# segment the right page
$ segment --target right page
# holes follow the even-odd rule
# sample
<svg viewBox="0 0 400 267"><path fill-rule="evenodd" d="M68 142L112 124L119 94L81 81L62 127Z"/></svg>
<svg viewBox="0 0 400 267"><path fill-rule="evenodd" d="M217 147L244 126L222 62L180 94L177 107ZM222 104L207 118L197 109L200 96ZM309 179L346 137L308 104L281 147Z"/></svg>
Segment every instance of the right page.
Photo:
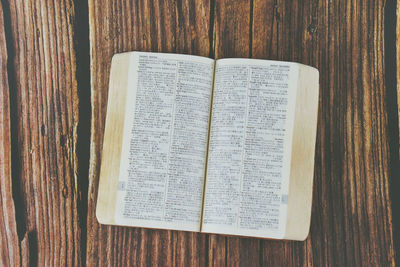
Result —
<svg viewBox="0 0 400 267"><path fill-rule="evenodd" d="M203 215L202 232L217 233L233 235L254 236L268 238L284 238L285 232L287 210L292 140L297 85L299 74L299 64L287 62L247 59L221 59L216 62L215 77L207 167L205 196L203 208Z"/></svg>

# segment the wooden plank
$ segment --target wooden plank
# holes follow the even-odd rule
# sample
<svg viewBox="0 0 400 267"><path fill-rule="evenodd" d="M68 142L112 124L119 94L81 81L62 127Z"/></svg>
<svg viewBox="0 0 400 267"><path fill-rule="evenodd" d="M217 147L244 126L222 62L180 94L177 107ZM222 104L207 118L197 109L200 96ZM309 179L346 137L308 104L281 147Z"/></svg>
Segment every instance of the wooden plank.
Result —
<svg viewBox="0 0 400 267"><path fill-rule="evenodd" d="M145 1L110 1L103 3L89 0L90 18L92 100L91 153L88 228L88 265L112 264L143 265L147 264L202 265L295 265L394 265L391 204L389 196L389 148L385 85L384 78L385 68L383 50L383 4L378 1L310 1L305 4L301 1L288 2L275 0L232 1L220 0L210 2L194 1L179 1L171 3ZM109 69L112 54L132 50L175 52L183 52L220 57L250 57L297 61L318 67L321 72L319 126L316 156L314 200L311 233L306 242L274 241L133 228L100 226L95 218L98 176L106 106ZM211 44L214 50L210 52L210 35L214 40ZM214 16L209 17L210 10ZM209 30L209 19L212 25Z"/></svg>
<svg viewBox="0 0 400 267"><path fill-rule="evenodd" d="M8 75L12 77L10 87L13 94L11 101L12 114L16 114L11 123L15 140L13 150L13 187L19 236L21 240L21 264L35 266L58 265L77 266L81 265L81 231L78 210L78 199L81 193L78 187L78 159L76 154L78 118L77 67L74 39L75 22L75 7L73 1L2 1L7 8L9 30L8 41L10 49L8 53L10 62ZM13 216L10 211L7 216ZM14 231L15 226L10 229Z"/></svg>
<svg viewBox="0 0 400 267"><path fill-rule="evenodd" d="M220 0L215 0L214 19L214 36L215 58L242 57L246 58L250 57L250 25L251 21L250 14L251 1L243 0L236 1Z"/></svg>
<svg viewBox="0 0 400 267"><path fill-rule="evenodd" d="M7 51L5 33L5 27L2 4L0 2L0 156L0 234L0 266L20 266L20 251L19 242L17 234L17 229L14 202L12 195L11 156L11 150L10 107L10 102L8 80L7 61Z"/></svg>
<svg viewBox="0 0 400 267"><path fill-rule="evenodd" d="M389 192L390 179L389 175L390 161L385 81L385 67L383 50L384 2L376 1L310 1L306 3L299 1L290 2L254 0L253 44L253 57L296 61L318 67L320 71L320 94L319 127L317 139L313 210L310 236L305 243L291 242L276 242L262 241L262 262L266 265L283 264L288 265L379 266L394 265L394 247L393 243L391 202Z"/></svg>
<svg viewBox="0 0 400 267"><path fill-rule="evenodd" d="M109 0L101 2L89 0L89 14L91 53L91 93L92 109L91 132L91 148L89 182L87 233L87 258L86 262L88 266L107 265L125 265L129 266L160 265L198 266L205 264L206 254L207 236L196 233L189 233L172 231L150 230L136 228L114 227L99 225L95 216L95 211L102 144L106 111L108 84L111 58L114 53L136 50L144 51L185 53L208 56L210 52L209 30L210 18L210 2L201 0L157 1L142 0L136 1Z"/></svg>

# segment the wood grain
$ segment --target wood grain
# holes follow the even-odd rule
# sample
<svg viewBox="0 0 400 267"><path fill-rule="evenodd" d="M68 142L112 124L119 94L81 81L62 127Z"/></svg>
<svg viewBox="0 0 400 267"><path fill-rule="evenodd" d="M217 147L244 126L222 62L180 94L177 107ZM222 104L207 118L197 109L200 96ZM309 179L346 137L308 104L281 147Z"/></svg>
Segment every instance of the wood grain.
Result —
<svg viewBox="0 0 400 267"><path fill-rule="evenodd" d="M88 241L88 265L106 261L116 264L172 263L197 264L204 262L210 265L284 265L381 266L394 265L394 253L391 203L389 189L391 179L389 175L390 161L385 80L384 48L384 3L377 1L306 1L238 1L218 0L205 4L198 2L177 2L170 4L142 0L134 2L108 2L99 5L96 1L90 1L92 104L92 150L89 194ZM314 200L311 233L306 242L275 241L213 235L201 235L176 232L99 226L94 218L98 174L107 95L108 76L110 60L113 53L138 49L146 51L171 51L223 57L251 57L295 61L315 66L320 69L320 92L319 129L317 138ZM204 14L208 15L209 5L211 13L209 19L198 20L199 10L207 10ZM195 245L197 250L188 257L187 253ZM189 36L193 38L179 38L180 42L176 42L176 36ZM160 241L163 245L163 254L160 258ZM183 29L190 29L189 33L179 34ZM135 250L128 249L130 243Z"/></svg>
<svg viewBox="0 0 400 267"><path fill-rule="evenodd" d="M237 266L394 266L399 243L399 214L396 194L399 156L398 137L398 101L391 90L400 84L400 45L394 46L397 61L392 67L390 40L396 39L388 29L387 13L396 6L395 0L377 1L350 0L338 1L324 0L294 1L272 0L178 0L174 1L122 0L89 1L88 16L84 1L68 0L19 1L2 0L0 6L0 266L59 265L118 266L122 265ZM320 71L320 93L311 234L305 242L278 241L134 228L101 226L96 220L95 211L111 58L114 53L133 50L186 53L214 57L250 57L296 61L317 67ZM81 60L89 55L81 42L89 25L90 33L90 78L87 64ZM81 148L90 144L89 179L85 175L85 156ZM90 138L78 128L89 123L89 105L91 109ZM397 44L399 40L400 19L397 14ZM91 83L91 104L87 93L89 79ZM88 179L88 196L85 185Z"/></svg>
<svg viewBox="0 0 400 267"><path fill-rule="evenodd" d="M386 99L383 27L384 3L377 1L310 1L306 3L277 1L273 4L254 0L253 49L253 57L272 58L295 61L315 66L320 70L320 88L319 129L317 139L313 210L310 236L305 243L289 243L284 247L285 263L290 265L375 266L383 266L394 265L395 252L393 242L391 203L389 191L390 181L389 173L390 152ZM261 242L265 253L279 249L279 243ZM266 255L263 261L266 264L277 264L278 260ZM271 45L265 46L265 41Z"/></svg>
<svg viewBox="0 0 400 267"><path fill-rule="evenodd" d="M9 87L8 82L7 61L7 50L5 34L5 27L2 4L0 2L0 156L0 240L0 266L20 266L20 253L19 242L17 232L16 220L14 203L12 195L12 182L11 149L10 106Z"/></svg>
<svg viewBox="0 0 400 267"><path fill-rule="evenodd" d="M154 264L160 265L199 266L203 265L206 260L207 247L207 236L196 233L191 233L134 228L116 227L100 225L96 220L95 213L103 136L106 111L109 74L112 55L116 53L135 50L161 52L171 52L184 53L208 56L210 52L209 45L210 5L209 1L194 0L164 1L160 0L156 1L141 0L137 1L100 1L89 0L89 9L90 38L91 52L91 85L92 95L91 151L89 181L87 233L87 265L133 265L140 266Z"/></svg>
<svg viewBox="0 0 400 267"><path fill-rule="evenodd" d="M11 123L13 143L12 181L13 192L16 208L19 240L15 244L21 248L21 264L42 266L49 265L57 266L62 265L77 266L81 265L81 232L78 211L78 200L80 192L77 180L78 167L76 150L78 118L77 70L74 37L75 9L73 1L3 1L7 8L9 54L8 79L13 82L10 86L12 114L16 114ZM2 69L2 82L7 81L5 77ZM10 261L8 265L14 265L18 261ZM11 233L15 231L15 226L11 225ZM4 177L9 180L10 172ZM8 215L13 219L11 211ZM9 156L9 150L5 155Z"/></svg>

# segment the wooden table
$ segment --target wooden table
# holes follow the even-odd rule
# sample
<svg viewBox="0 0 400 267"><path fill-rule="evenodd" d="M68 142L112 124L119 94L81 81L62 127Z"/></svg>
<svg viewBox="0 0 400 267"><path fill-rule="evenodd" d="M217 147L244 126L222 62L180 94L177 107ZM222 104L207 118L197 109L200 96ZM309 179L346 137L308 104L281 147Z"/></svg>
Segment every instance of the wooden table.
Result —
<svg viewBox="0 0 400 267"><path fill-rule="evenodd" d="M197 266L211 265L276 266L392 266L399 262L400 226L400 180L398 113L396 86L400 84L400 68L395 69L400 60L400 49L396 49L396 13L396 1L335 0L248 0L157 0L106 0L102 1L54 0L32 1L2 0L0 7L0 265L72 265L105 266L164 265ZM106 226L99 225L95 217L95 209L106 107L110 61L113 54L132 50L186 53L218 58L229 57L247 57L296 61L317 67L320 71L320 93L311 232L306 242L276 241L182 232Z"/></svg>

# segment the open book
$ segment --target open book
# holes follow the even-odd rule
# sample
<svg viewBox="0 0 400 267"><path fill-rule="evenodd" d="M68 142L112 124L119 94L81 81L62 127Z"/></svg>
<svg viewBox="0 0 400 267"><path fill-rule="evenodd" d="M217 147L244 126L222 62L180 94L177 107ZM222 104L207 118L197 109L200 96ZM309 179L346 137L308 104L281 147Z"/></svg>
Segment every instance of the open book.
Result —
<svg viewBox="0 0 400 267"><path fill-rule="evenodd" d="M96 212L99 223L130 226L282 239L304 240L308 236L310 222L318 100L318 69L296 63L264 60L231 58L216 60L197 56L174 54L131 52L115 55L112 61L99 187Z"/></svg>

